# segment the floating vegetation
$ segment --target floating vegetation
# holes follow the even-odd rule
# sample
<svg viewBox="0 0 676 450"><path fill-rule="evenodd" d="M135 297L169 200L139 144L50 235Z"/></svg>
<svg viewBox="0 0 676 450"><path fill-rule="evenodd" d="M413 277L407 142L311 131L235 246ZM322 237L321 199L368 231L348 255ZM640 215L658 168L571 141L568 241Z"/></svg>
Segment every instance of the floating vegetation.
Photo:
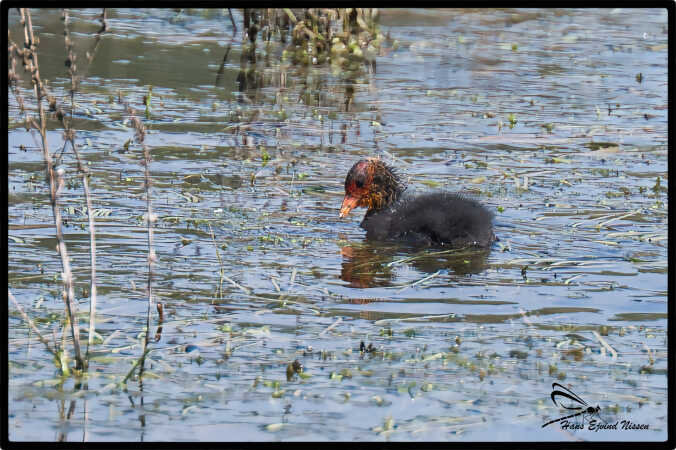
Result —
<svg viewBox="0 0 676 450"><path fill-rule="evenodd" d="M277 37L282 44L286 44L282 53L282 62L288 60L294 64L306 66L329 64L339 70L358 71L363 66L375 72L376 64L375 60L387 38L380 32L377 22L378 10L370 8L317 8L295 9L244 9L244 26L249 42L249 62L255 62L256 43L259 36L263 42L269 43L271 38ZM251 80L254 75L249 68L240 72L240 80Z"/></svg>
<svg viewBox="0 0 676 450"><path fill-rule="evenodd" d="M509 355L509 357L520 359L525 359L528 357L528 353L523 351L518 350L514 349L516 350L510 350Z"/></svg>

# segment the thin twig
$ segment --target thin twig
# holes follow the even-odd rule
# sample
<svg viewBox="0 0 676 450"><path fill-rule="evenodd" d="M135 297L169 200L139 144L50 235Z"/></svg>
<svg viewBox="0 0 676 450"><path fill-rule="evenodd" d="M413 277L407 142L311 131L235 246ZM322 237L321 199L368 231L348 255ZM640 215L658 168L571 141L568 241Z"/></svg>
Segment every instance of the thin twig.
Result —
<svg viewBox="0 0 676 450"><path fill-rule="evenodd" d="M89 440L88 433L88 424L89 420L88 407L88 402L86 397L85 396L83 403L84 403L83 407L84 411L84 418L83 431L82 442L86 442Z"/></svg>
<svg viewBox="0 0 676 450"><path fill-rule="evenodd" d="M85 53L88 61L88 65L87 69L89 69L98 49L102 37L104 33L108 31L107 14L106 8L103 8L102 13L100 17L101 21L101 27L96 33L94 46L92 50Z"/></svg>
<svg viewBox="0 0 676 450"><path fill-rule="evenodd" d="M297 268L294 267L291 275L288 290L289 290L293 287L297 273Z"/></svg>
<svg viewBox="0 0 676 450"><path fill-rule="evenodd" d="M40 341L44 344L48 352L50 352L54 357L58 359L57 352L50 345L48 341L40 332L28 315L26 314L9 289L8 290L8 296L24 319L28 324L33 331L37 336Z"/></svg>
<svg viewBox="0 0 676 450"><path fill-rule="evenodd" d="M393 261L389 263L385 264L385 267L391 267L395 265L408 262L419 259L424 258L441 255L442 254L455 253L459 251L456 249L447 250L435 252L428 252L424 251L412 256Z"/></svg>
<svg viewBox="0 0 676 450"><path fill-rule="evenodd" d="M228 8L228 11L229 15L233 28L233 35L237 32L237 28L232 13L231 8Z"/></svg>
<svg viewBox="0 0 676 450"><path fill-rule="evenodd" d="M621 220L639 213L641 212L641 209L637 209L637 210L624 214L618 216L597 224L597 228L601 228L609 223L617 220Z"/></svg>
<svg viewBox="0 0 676 450"><path fill-rule="evenodd" d="M147 292L148 298L146 324L146 331L144 339L143 353L140 359L141 366L139 370L139 378L141 379L143 374L145 358L149 350L151 317L152 313L153 297L153 289L152 285L153 277L153 266L157 258L154 248L154 229L153 224L158 220L153 212L151 198L151 182L150 169L151 155L150 150L145 143L146 129L142 122L136 115L135 111L128 102L123 102L127 112L129 114L135 133L136 141L142 146L144 158L142 163L144 167L144 188L146 195L146 217L148 250L147 263L148 267L147 286ZM123 384L127 380L131 372L124 379Z"/></svg>
<svg viewBox="0 0 676 450"><path fill-rule="evenodd" d="M238 288L247 294L250 294L251 292L252 291L248 288L241 285L225 275L223 275L223 278L234 286Z"/></svg>
<svg viewBox="0 0 676 450"><path fill-rule="evenodd" d="M217 73L217 76L215 82L215 86L219 86L220 80L224 72L225 66L227 63L227 59L231 50L232 46L232 42L230 43L229 43L227 47L221 64ZM234 34L233 36L233 42L234 40Z"/></svg>
<svg viewBox="0 0 676 450"><path fill-rule="evenodd" d="M324 335L330 331L342 322L342 318L340 316L336 321L321 332L320 333L319 335L322 336Z"/></svg>
<svg viewBox="0 0 676 450"><path fill-rule="evenodd" d="M441 273L441 269L439 270L438 270L434 273L430 275L420 279L412 283L405 285L398 290L397 293L399 293L408 288L417 286L418 285L433 278L437 276Z"/></svg>
<svg viewBox="0 0 676 450"><path fill-rule="evenodd" d="M148 259L148 279L147 283L148 297L148 302L146 328L146 333L144 341L144 352L139 373L139 378L141 378L144 370L145 355L147 354L150 335L150 329L151 315L153 300L152 282L153 276L153 265L156 259L156 254L154 249L153 240L154 232L153 223L157 220L152 210L151 193L150 189L151 185L150 168L151 157L149 148L145 143L145 129L139 118L133 117L133 121L137 132L137 140L141 143L144 154L144 169L147 213Z"/></svg>
<svg viewBox="0 0 676 450"><path fill-rule="evenodd" d="M120 385L122 385L126 384L127 380L132 376L137 367L141 364L141 368L142 370L145 359L147 355L150 350L146 348L140 358L135 361L132 367L120 383ZM141 373L140 372L139 377L141 377Z"/></svg>
<svg viewBox="0 0 676 450"><path fill-rule="evenodd" d="M383 319L378 320L373 323L374 325L378 326L389 323L408 322L434 321L446 318L455 318L457 314L453 313L448 314L438 315L433 315L414 317L401 318Z"/></svg>
<svg viewBox="0 0 676 450"><path fill-rule="evenodd" d="M216 252L217 257L219 262L219 269L220 275L219 284L217 292L219 300L222 299L222 287L224 274L224 270L222 260L216 243L214 234L212 228L210 224L208 224L211 236Z"/></svg>
<svg viewBox="0 0 676 450"><path fill-rule="evenodd" d="M613 359L616 360L618 355L617 353L598 332L592 330L592 332L597 339L602 345L605 349L611 353Z"/></svg>

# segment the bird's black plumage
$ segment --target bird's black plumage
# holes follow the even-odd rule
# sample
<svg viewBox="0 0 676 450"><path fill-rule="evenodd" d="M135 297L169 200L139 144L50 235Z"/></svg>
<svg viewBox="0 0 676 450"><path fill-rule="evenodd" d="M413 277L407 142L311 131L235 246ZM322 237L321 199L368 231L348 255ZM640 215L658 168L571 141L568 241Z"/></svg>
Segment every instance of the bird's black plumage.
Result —
<svg viewBox="0 0 676 450"><path fill-rule="evenodd" d="M446 192L432 192L415 196L407 195L388 207L380 210L369 211L360 225L367 233L367 239L382 240L402 240L421 245L440 245L457 248L470 246L484 248L489 247L495 239L492 224L493 214L475 200L457 194Z"/></svg>

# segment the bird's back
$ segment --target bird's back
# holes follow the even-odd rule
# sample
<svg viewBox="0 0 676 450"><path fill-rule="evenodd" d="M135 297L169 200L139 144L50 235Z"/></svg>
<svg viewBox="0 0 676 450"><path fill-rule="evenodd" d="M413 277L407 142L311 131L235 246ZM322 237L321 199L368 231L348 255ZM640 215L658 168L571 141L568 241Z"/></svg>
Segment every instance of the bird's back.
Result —
<svg viewBox="0 0 676 450"><path fill-rule="evenodd" d="M435 192L405 197L389 208L367 214L361 225L367 232L367 238L379 240L403 240L426 245L441 245L457 248L469 246L487 248L495 239L492 226L493 214L475 200L456 194L445 192Z"/></svg>

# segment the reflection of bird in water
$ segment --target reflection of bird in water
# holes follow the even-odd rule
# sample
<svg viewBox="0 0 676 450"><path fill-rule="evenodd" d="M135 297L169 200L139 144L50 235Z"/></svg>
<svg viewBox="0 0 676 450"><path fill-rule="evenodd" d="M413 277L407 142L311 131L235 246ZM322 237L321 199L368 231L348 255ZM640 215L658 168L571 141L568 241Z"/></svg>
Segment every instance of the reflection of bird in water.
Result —
<svg viewBox="0 0 676 450"><path fill-rule="evenodd" d="M464 275L483 272L487 265L488 249L451 249L436 251L426 250L407 256L401 256L402 246L367 245L344 246L340 249L343 259L341 271L341 279L349 283L351 287L360 288L382 287L391 285L394 278L394 274L397 264L405 264L419 271L426 273L432 273L444 269L457 275ZM378 300L357 299L350 303L367 303Z"/></svg>
<svg viewBox="0 0 676 450"><path fill-rule="evenodd" d="M387 248L376 248L368 246L346 246L341 248L341 254L343 258L341 273L341 280L349 282L351 287L360 288L365 288L383 286L389 286L392 278L392 268L384 264L393 258L394 250Z"/></svg>
<svg viewBox="0 0 676 450"><path fill-rule="evenodd" d="M456 248L470 247L479 248L489 248L495 239L492 223L492 214L477 201L447 192L434 192L413 196L405 194L406 186L394 170L378 158L369 158L358 161L348 172L345 182L345 195L340 211L340 218L344 217L355 207L367 207L366 215L360 225L366 232L367 239L380 240L398 240L420 245L432 245Z"/></svg>
<svg viewBox="0 0 676 450"><path fill-rule="evenodd" d="M469 275L479 273L485 270L487 266L487 258L490 252L489 249L467 249L463 250L450 250L435 252L428 252L423 256L417 259L410 261L410 264L418 270L427 273L433 273L441 268L445 268L450 270L457 275Z"/></svg>

